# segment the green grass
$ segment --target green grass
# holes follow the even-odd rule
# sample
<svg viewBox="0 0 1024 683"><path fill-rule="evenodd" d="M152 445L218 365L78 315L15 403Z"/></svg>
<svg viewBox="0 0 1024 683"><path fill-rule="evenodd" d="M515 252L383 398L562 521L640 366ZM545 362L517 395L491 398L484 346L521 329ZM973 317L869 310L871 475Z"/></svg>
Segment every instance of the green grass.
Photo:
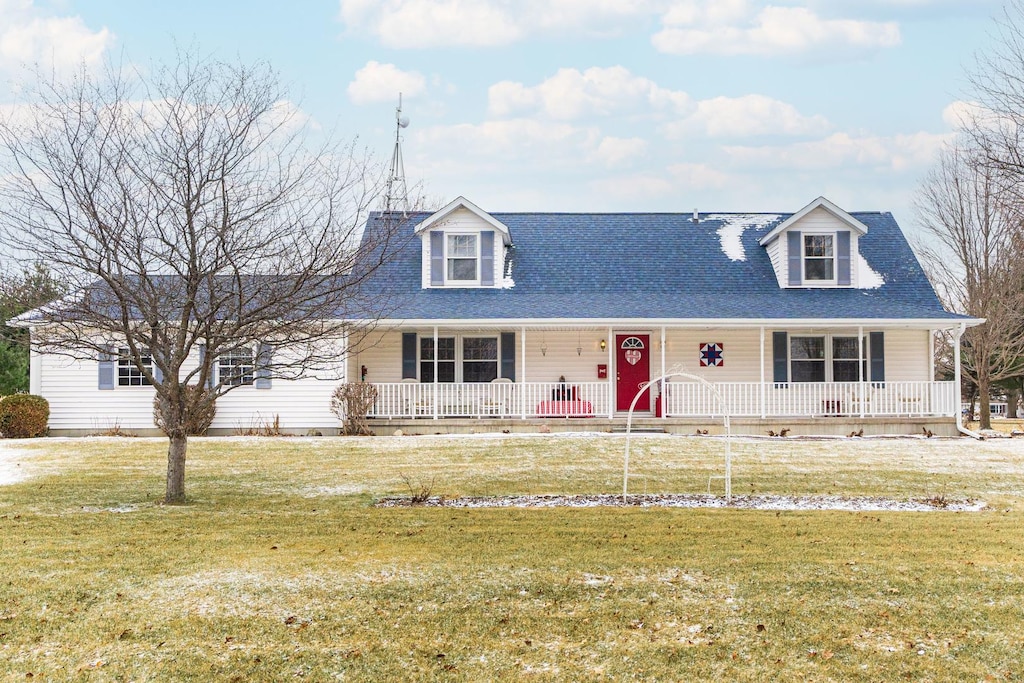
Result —
<svg viewBox="0 0 1024 683"><path fill-rule="evenodd" d="M774 512L749 510L372 508L375 499L424 487L445 496L533 493L613 493L621 490L623 438L554 436L529 438L197 439L190 442L187 482L190 505L162 507L165 442L143 439L0 441L0 459L13 450L28 479L0 488L0 677L12 680L140 681L145 680L539 680L837 680L1020 680L1024 673L1024 440L736 441L733 490L740 493L879 495L903 499L935 497L985 499L990 509L979 513ZM663 436L635 440L632 487L638 492L703 492L722 469L722 440Z"/></svg>

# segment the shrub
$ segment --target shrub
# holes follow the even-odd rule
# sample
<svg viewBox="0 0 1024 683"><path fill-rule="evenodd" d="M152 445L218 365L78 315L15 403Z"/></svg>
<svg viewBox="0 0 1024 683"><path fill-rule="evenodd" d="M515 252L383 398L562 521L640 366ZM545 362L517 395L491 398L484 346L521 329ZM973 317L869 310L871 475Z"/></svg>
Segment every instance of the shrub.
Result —
<svg viewBox="0 0 1024 683"><path fill-rule="evenodd" d="M208 398L209 391L197 385L188 385L183 388L186 404L195 408L193 413L185 426L186 434L190 436L200 436L206 433L213 421L216 414L216 405L214 400ZM153 406L153 424L166 434L165 424L160 407L160 397L155 396Z"/></svg>
<svg viewBox="0 0 1024 683"><path fill-rule="evenodd" d="M47 400L40 396L25 394L14 394L0 398L0 435L9 438L31 438L46 435L49 415L49 405Z"/></svg>
<svg viewBox="0 0 1024 683"><path fill-rule="evenodd" d="M331 411L343 422L342 431L344 435L372 435L367 420L367 416L377 397L377 392L374 385L366 383L343 383L338 386L333 393L331 400Z"/></svg>

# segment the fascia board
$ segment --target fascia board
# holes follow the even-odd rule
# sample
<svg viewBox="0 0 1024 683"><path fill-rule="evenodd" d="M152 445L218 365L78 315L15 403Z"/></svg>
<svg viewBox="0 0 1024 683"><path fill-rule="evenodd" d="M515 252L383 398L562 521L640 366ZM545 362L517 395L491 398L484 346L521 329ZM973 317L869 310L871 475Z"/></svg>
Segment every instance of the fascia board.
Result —
<svg viewBox="0 0 1024 683"><path fill-rule="evenodd" d="M465 208L486 222L503 235L503 240L506 245L511 243L511 236L509 228L463 196L459 196L447 205L422 221L414 229L414 234L419 235L427 231L434 225L443 220L452 213L461 208Z"/></svg>
<svg viewBox="0 0 1024 683"><path fill-rule="evenodd" d="M822 195L781 223L758 241L761 246L765 246L775 238L787 230L817 208L823 208L861 235L867 234L868 230L867 226L853 217L848 213L823 196Z"/></svg>

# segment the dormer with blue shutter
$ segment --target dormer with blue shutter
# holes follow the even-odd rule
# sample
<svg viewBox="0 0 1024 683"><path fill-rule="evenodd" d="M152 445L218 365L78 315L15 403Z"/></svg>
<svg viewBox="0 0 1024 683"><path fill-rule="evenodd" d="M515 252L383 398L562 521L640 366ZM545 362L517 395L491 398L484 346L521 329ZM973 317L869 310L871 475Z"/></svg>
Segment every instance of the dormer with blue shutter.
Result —
<svg viewBox="0 0 1024 683"><path fill-rule="evenodd" d="M770 231L759 242L767 251L781 288L871 288L879 286L878 277L870 267L862 267L858 249L858 239L868 232L868 227L824 197L819 197Z"/></svg>
<svg viewBox="0 0 1024 683"><path fill-rule="evenodd" d="M506 252L513 242L509 228L463 197L459 197L417 225L415 231L422 241L422 288L507 288L513 286L505 271Z"/></svg>

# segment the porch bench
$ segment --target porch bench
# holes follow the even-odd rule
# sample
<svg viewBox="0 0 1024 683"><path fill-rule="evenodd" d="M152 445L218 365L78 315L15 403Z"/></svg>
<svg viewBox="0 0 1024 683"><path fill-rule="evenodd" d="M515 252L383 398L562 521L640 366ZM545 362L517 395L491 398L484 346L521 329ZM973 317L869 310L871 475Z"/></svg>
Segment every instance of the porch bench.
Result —
<svg viewBox="0 0 1024 683"><path fill-rule="evenodd" d="M551 401L542 401L537 405L536 412L537 416L550 417L594 417L592 404L590 401L578 400L555 400Z"/></svg>

